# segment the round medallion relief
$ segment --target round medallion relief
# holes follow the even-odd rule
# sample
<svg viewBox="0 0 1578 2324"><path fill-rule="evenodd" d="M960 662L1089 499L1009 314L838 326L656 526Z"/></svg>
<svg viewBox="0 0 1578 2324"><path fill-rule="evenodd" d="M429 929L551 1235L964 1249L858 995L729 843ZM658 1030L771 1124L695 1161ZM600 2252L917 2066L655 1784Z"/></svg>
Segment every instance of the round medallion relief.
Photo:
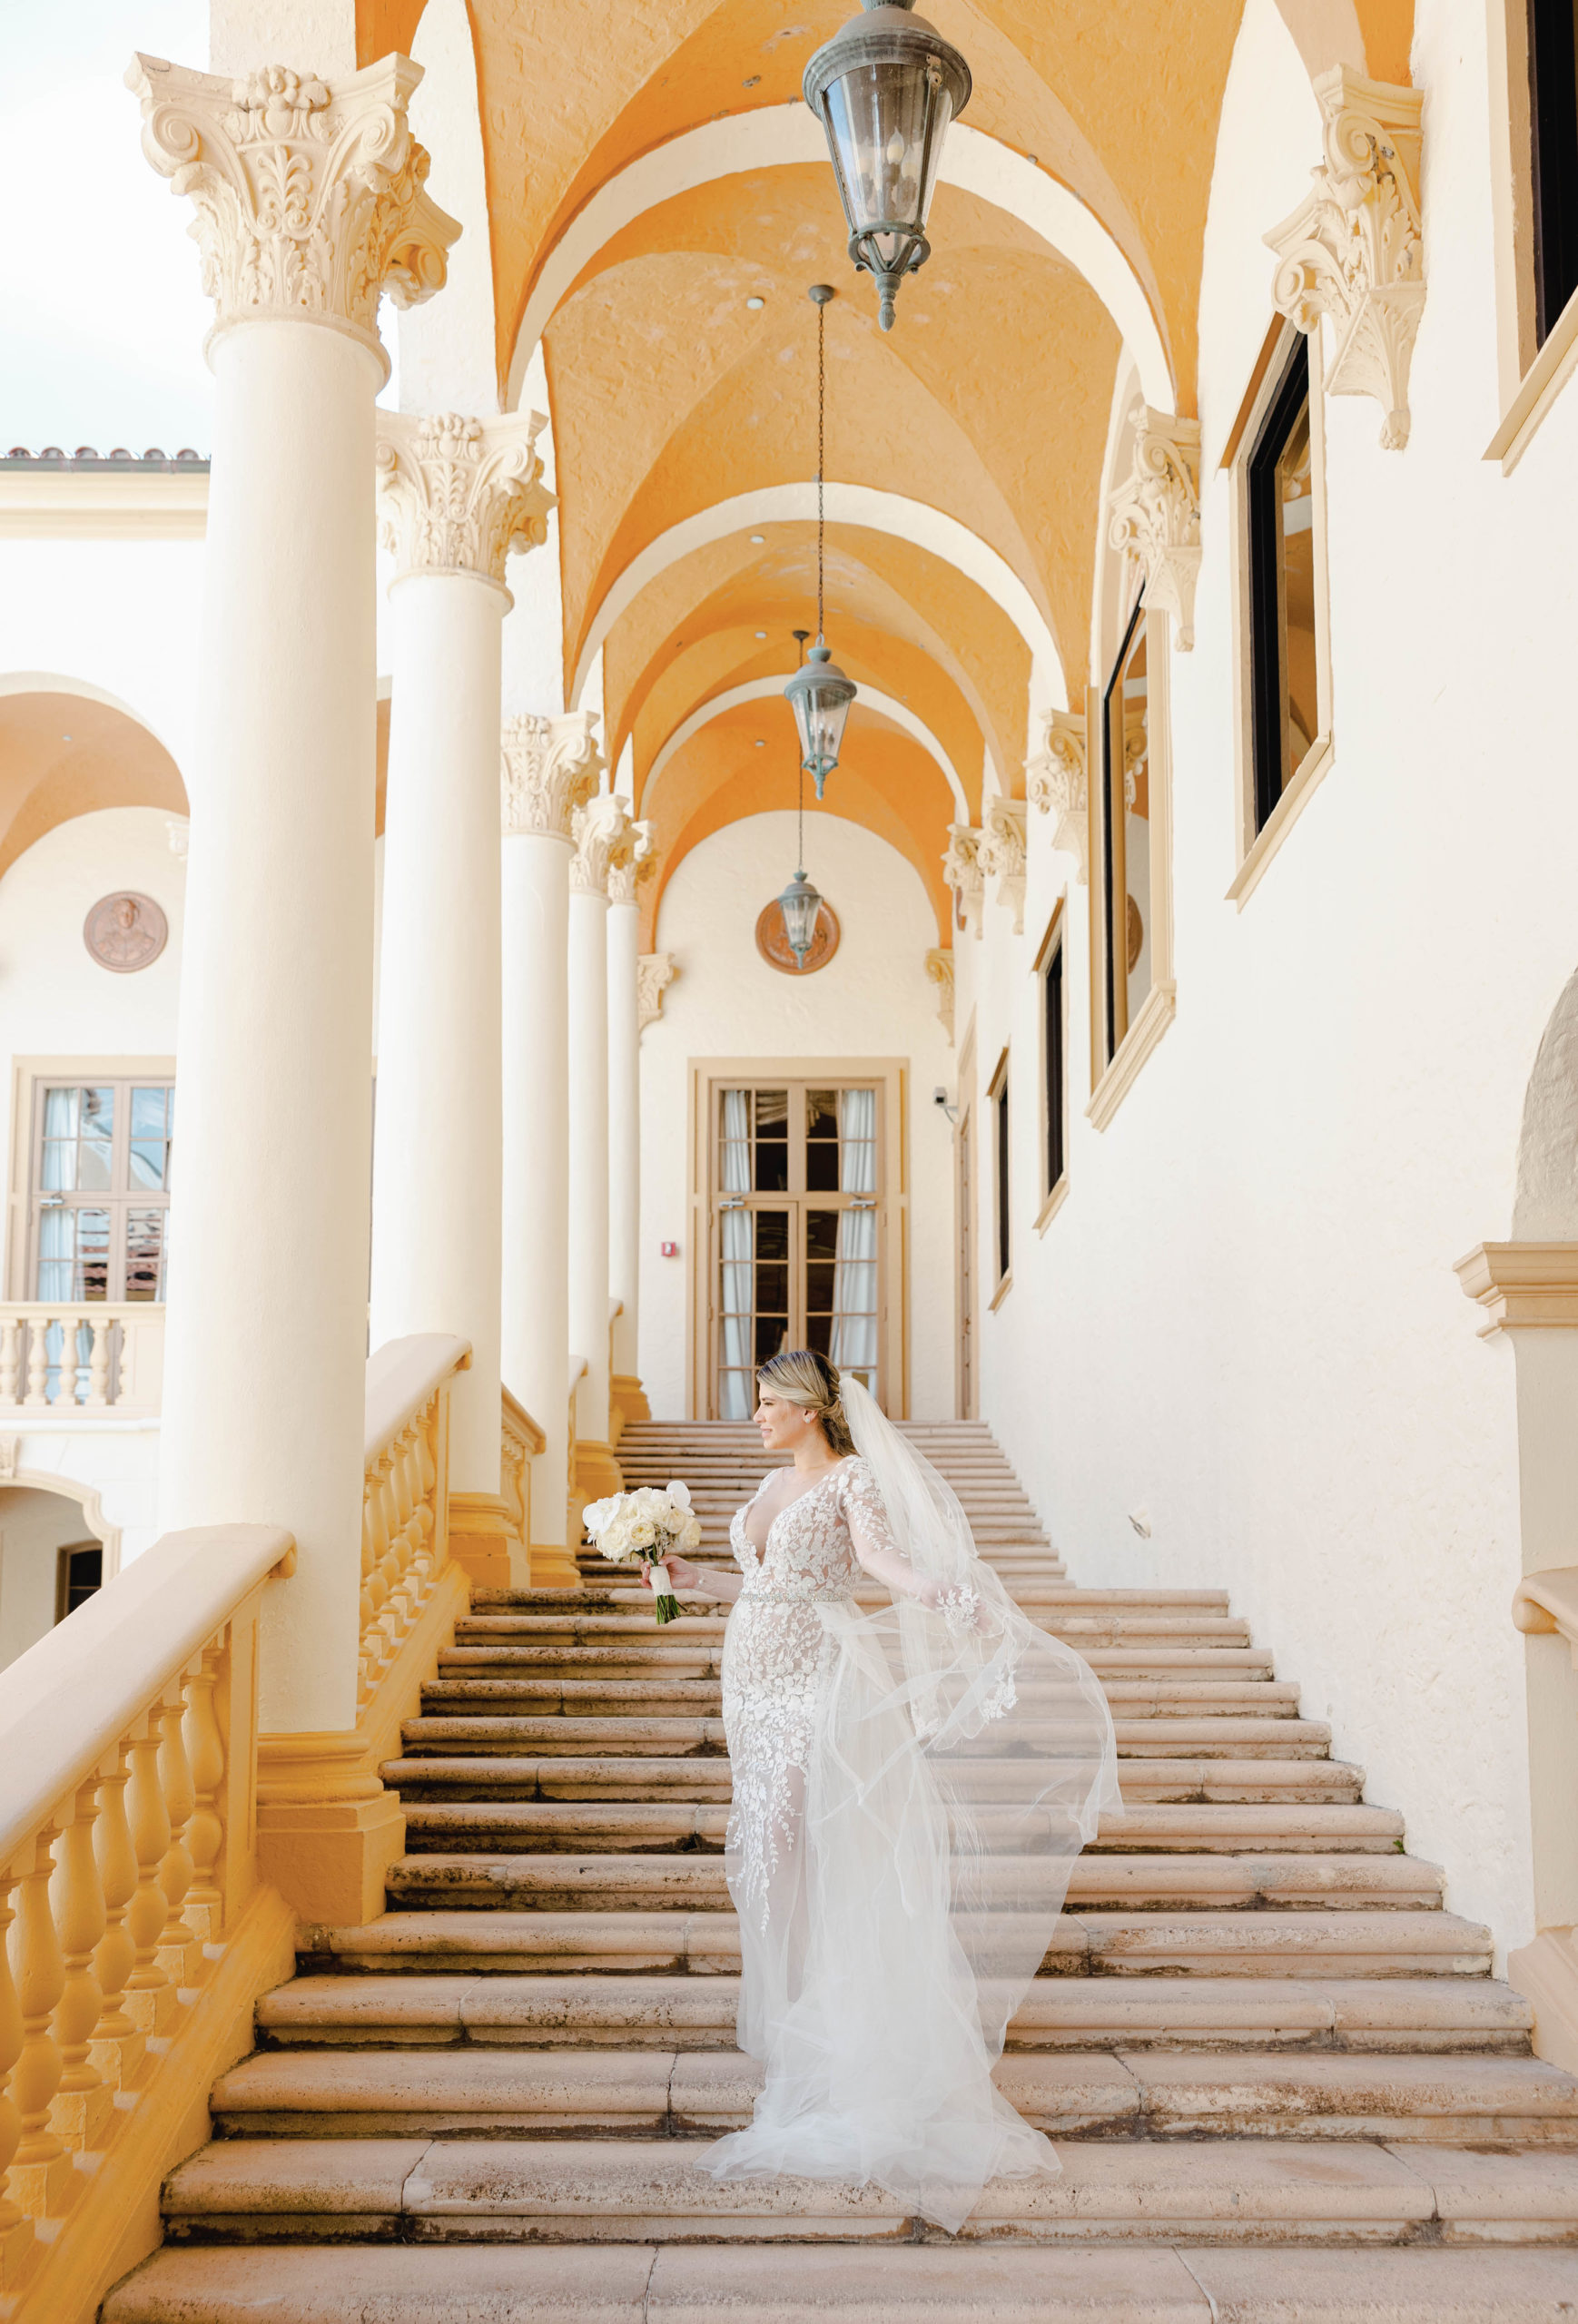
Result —
<svg viewBox="0 0 1578 2324"><path fill-rule="evenodd" d="M163 952L168 939L168 925L164 911L152 897L133 891L119 891L102 898L90 911L84 924L84 941L91 956L104 968L114 973L132 973L146 968Z"/></svg>
<svg viewBox="0 0 1578 2324"><path fill-rule="evenodd" d="M840 921L833 909L824 900L821 904L813 939L803 967L797 965L784 930L782 911L776 900L764 908L756 921L755 940L759 955L779 972L796 976L813 973L825 965L835 955L841 938Z"/></svg>

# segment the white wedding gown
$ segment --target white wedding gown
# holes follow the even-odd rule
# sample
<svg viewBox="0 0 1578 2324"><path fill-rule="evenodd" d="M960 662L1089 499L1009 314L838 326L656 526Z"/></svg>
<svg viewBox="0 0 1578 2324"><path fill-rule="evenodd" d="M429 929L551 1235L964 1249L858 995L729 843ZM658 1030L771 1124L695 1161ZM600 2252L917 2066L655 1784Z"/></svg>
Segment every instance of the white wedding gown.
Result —
<svg viewBox="0 0 1578 2324"><path fill-rule="evenodd" d="M759 1556L739 1511L730 1534L745 1583L728 1617L722 1664L723 1714L734 1775L726 1867L742 1945L739 2046L764 2068L752 2124L708 2148L702 2165L722 2180L786 2173L883 2185L927 2219L956 2230L992 2176L1058 2171L1051 2145L998 2093L991 2078L1008 2021L1042 1960L1075 1856L1117 1798L1111 1721L1100 1684L1078 1655L1031 1625L974 1553L962 1510L944 1483L858 1390L845 1397L857 1443L878 1459L849 1458L777 1513ZM863 1615L853 1598L864 1561L894 1558L954 1592L947 1616L906 1599Z"/></svg>

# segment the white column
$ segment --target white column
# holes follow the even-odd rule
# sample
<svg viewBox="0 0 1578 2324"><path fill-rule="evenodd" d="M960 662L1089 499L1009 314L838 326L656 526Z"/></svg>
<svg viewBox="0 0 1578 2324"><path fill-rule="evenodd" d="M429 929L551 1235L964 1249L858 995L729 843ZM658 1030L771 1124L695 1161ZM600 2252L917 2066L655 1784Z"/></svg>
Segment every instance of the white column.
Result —
<svg viewBox="0 0 1578 2324"><path fill-rule="evenodd" d="M477 1581L506 1589L528 1582L526 1545L511 1541L501 1491L500 1334L502 1171L499 763L501 625L510 599L502 579L508 551L542 542L548 503L533 440L544 423L536 414L493 420L386 414L380 417L378 454L383 537L399 566L390 586L392 695L386 812L373 1207L371 1343L442 1330L471 1342L471 1367L454 1385L449 1421L449 1549Z"/></svg>
<svg viewBox="0 0 1578 2324"><path fill-rule="evenodd" d="M530 1571L535 1587L578 1587L580 1575L567 1534L569 1284L566 1226L570 1199L568 997L569 884L572 816L595 790L603 768L589 713L573 713L554 718L524 714L506 723L502 755L503 1057L503 1150L502 1373L505 1384L547 1433L547 1446L532 1463Z"/></svg>
<svg viewBox="0 0 1578 2324"><path fill-rule="evenodd" d="M636 890L655 868L647 823L634 824L635 847L610 868L608 881L607 943L609 1231L610 1299L621 1307L613 1327L611 1422L616 1445L625 1423L651 1417L638 1377L638 1273L640 1165L639 1021L638 1017L639 903Z"/></svg>
<svg viewBox="0 0 1578 2324"><path fill-rule="evenodd" d="M216 386L178 1051L181 1156L174 1203L162 1426L160 1522L166 1529L251 1521L288 1526L298 1541L294 1580L264 1596L260 1718L265 1730L343 1731L355 1726L362 1490L372 1012L372 895L375 755L373 400L389 369L375 328L380 288L409 300L439 287L454 225L423 193L426 157L409 134L405 108L417 70L394 55L333 85L277 68L233 81L139 57L127 78L142 102L147 156L195 204L206 287L217 301L210 353Z"/></svg>
<svg viewBox="0 0 1578 2324"><path fill-rule="evenodd" d="M626 858L635 845L626 802L606 793L591 800L574 818L575 850L570 867L569 930L569 1082L570 1089L569 1317L571 1358L585 1358L587 1368L577 1398L577 1491L587 1496L617 1487L619 1478L609 1440L609 1207L607 1016L607 881L610 863Z"/></svg>

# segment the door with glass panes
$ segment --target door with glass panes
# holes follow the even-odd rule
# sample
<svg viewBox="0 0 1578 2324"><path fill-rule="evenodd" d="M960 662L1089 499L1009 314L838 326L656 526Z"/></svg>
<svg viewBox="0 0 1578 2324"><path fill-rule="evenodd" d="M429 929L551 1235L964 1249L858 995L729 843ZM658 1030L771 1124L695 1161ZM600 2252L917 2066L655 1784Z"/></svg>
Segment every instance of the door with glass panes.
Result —
<svg viewBox="0 0 1578 2324"><path fill-rule="evenodd" d="M885 1225L883 1205L883 1088L881 1083L775 1080L714 1087L710 1136L708 1207L710 1226L709 1409L717 1419L747 1419L755 1408L755 1369L784 1347L810 1346L881 1396Z"/></svg>
<svg viewBox="0 0 1578 2324"><path fill-rule="evenodd" d="M163 1301L174 1092L172 1083L104 1079L92 1084L42 1082L36 1091L29 1266L32 1297L45 1302L154 1303Z"/></svg>

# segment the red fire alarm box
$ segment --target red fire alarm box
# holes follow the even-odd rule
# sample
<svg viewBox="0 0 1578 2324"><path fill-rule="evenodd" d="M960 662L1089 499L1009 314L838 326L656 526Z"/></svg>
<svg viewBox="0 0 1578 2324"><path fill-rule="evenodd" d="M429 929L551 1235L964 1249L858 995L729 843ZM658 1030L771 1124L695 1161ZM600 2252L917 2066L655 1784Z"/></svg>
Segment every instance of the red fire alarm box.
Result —
<svg viewBox="0 0 1578 2324"><path fill-rule="evenodd" d="M660 1255L666 1257L672 1257L679 1255L679 1246L677 1241L665 1240L660 1243Z"/></svg>

